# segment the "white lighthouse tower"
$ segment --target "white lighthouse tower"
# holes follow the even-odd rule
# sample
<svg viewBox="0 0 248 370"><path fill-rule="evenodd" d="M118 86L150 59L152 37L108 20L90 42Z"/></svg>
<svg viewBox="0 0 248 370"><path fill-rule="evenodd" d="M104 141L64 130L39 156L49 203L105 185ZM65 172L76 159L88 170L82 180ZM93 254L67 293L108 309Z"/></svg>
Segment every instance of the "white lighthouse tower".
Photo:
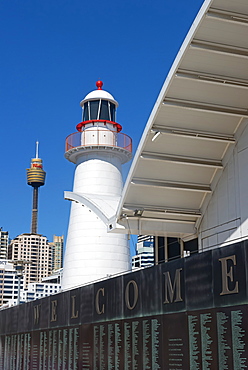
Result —
<svg viewBox="0 0 248 370"><path fill-rule="evenodd" d="M64 290L111 275L130 270L130 254L127 236L122 234L107 233L107 220L115 214L122 191L122 178L121 165L131 159L132 142L131 138L120 132L123 128L116 121L116 109L119 105L112 95L102 89L103 84L100 80L96 82L97 89L88 94L80 103L83 110L82 121L76 127L78 131L68 136L66 140L66 150L65 157L70 161L76 164L73 192L65 192L65 197L72 201L66 246L62 286Z"/></svg>

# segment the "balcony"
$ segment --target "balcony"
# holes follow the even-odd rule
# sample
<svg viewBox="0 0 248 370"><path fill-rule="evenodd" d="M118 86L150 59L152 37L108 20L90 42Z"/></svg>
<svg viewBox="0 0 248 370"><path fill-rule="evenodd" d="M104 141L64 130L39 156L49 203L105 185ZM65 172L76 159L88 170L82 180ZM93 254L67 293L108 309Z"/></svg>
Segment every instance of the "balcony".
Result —
<svg viewBox="0 0 248 370"><path fill-rule="evenodd" d="M128 135L118 132L112 131L108 129L101 129L95 128L93 129L88 129L81 132L76 132L70 135L66 139L66 143L65 150L66 152L74 148L83 147L90 147L94 146L97 147L101 146L104 147L108 147L119 148L125 150L130 153L132 153L132 139Z"/></svg>

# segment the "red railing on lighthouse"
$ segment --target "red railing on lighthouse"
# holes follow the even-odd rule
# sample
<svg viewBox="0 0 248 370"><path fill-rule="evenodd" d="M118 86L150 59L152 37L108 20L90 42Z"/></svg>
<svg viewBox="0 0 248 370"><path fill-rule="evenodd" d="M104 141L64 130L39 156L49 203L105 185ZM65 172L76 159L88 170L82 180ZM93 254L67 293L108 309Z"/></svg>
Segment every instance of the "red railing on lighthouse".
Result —
<svg viewBox="0 0 248 370"><path fill-rule="evenodd" d="M123 149L131 153L132 153L132 139L127 135L120 132L98 129L91 129L93 130L88 129L84 131L80 132L76 132L71 134L66 138L66 142L65 149L66 152L76 147L97 146L110 146Z"/></svg>

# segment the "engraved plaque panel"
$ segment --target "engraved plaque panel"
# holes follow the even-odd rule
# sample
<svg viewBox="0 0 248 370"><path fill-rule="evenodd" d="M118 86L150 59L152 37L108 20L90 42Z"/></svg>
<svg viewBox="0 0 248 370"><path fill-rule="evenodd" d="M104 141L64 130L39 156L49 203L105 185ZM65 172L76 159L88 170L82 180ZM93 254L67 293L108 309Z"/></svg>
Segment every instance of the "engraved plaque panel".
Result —
<svg viewBox="0 0 248 370"><path fill-rule="evenodd" d="M184 311L186 306L185 295L185 260L183 257L182 259L178 259L169 263L159 265L161 271L160 275L162 279L162 290L161 294L162 306L162 312L164 313L177 312Z"/></svg>
<svg viewBox="0 0 248 370"><path fill-rule="evenodd" d="M201 351L202 369L205 370L217 369L218 365L217 361L218 355L216 341L217 336L216 325L216 315L214 310L207 311L203 311L199 316L200 324L201 346Z"/></svg>
<svg viewBox="0 0 248 370"><path fill-rule="evenodd" d="M5 338L4 336L0 336L0 369L3 369L4 367L4 356L5 342Z"/></svg>
<svg viewBox="0 0 248 370"><path fill-rule="evenodd" d="M118 321L114 322L114 370L122 370L124 367L124 338L123 340L124 334L123 335L124 329L124 325L123 321Z"/></svg>
<svg viewBox="0 0 248 370"><path fill-rule="evenodd" d="M123 308L123 317L128 319L133 317L138 316L142 313L142 292L143 292L141 280L141 273L142 272L138 271L131 274L124 275L123 278L122 302Z"/></svg>
<svg viewBox="0 0 248 370"><path fill-rule="evenodd" d="M214 295L214 307L225 306L230 306L234 305L243 304L246 300L246 273L245 264L244 243L239 243L223 248L214 249L212 252L213 254L213 261L214 279L213 283Z"/></svg>
<svg viewBox="0 0 248 370"><path fill-rule="evenodd" d="M164 357L163 368L172 370L183 369L187 369L189 361L188 333L188 328L187 315L184 313L175 314L167 315L163 316L163 339Z"/></svg>
<svg viewBox="0 0 248 370"><path fill-rule="evenodd" d="M32 370L36 370L39 369L39 359L40 333L37 331L36 331L32 333L31 340L31 368ZM22 354L21 347L23 342L22 340L22 336L23 335L19 334L19 339L18 352L20 357L19 362L20 364L21 362L21 352ZM17 366L17 370L18 369L22 367Z"/></svg>
<svg viewBox="0 0 248 370"><path fill-rule="evenodd" d="M58 330L54 329L52 335L52 343L53 343L52 347L52 351L51 356L52 360L51 363L52 369L57 369L58 365Z"/></svg>
<svg viewBox="0 0 248 370"><path fill-rule="evenodd" d="M83 369L87 370L88 369L94 369L93 366L93 350L94 346L93 329L93 325L91 324L85 324L80 326L80 349L79 358Z"/></svg>
<svg viewBox="0 0 248 370"><path fill-rule="evenodd" d="M83 286L80 290L81 299L80 300L80 323L85 324L92 322L93 322L93 318L94 308L93 304L94 300L94 286L92 283L91 285Z"/></svg>
<svg viewBox="0 0 248 370"><path fill-rule="evenodd" d="M81 292L80 288L78 288L69 291L69 295L70 295L68 304L69 306L69 325L73 325L78 324L81 322L80 308L81 300Z"/></svg>
<svg viewBox="0 0 248 370"><path fill-rule="evenodd" d="M160 271L157 267L150 267L140 271L140 282L139 280L141 295L140 297L141 301L141 308L143 317L152 313L157 315L162 313L162 286L163 276L161 276Z"/></svg>
<svg viewBox="0 0 248 370"><path fill-rule="evenodd" d="M202 253L193 255L189 257L185 258L185 286L186 308L187 310L211 308L213 307L213 299L212 288L213 284L212 265L212 251Z"/></svg>
<svg viewBox="0 0 248 370"><path fill-rule="evenodd" d="M248 330L247 332L248 326L248 311L247 307L238 307L231 309L231 321L232 341L233 363L233 370L240 370L248 368Z"/></svg>

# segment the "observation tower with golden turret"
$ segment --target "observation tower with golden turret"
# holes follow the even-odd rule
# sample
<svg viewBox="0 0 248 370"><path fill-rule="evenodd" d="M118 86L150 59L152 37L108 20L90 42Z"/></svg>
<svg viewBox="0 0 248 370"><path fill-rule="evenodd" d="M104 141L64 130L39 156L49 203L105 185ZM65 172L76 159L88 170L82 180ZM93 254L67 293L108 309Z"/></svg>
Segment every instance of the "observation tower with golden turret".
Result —
<svg viewBox="0 0 248 370"><path fill-rule="evenodd" d="M37 234L37 227L38 205L38 189L39 187L44 185L45 183L45 179L46 173L43 169L43 165L42 161L43 160L38 157L38 147L39 143L37 141L36 144L36 157L31 159L31 163L30 168L27 169L27 184L33 187L33 204L32 208L31 229L31 233L33 234Z"/></svg>

